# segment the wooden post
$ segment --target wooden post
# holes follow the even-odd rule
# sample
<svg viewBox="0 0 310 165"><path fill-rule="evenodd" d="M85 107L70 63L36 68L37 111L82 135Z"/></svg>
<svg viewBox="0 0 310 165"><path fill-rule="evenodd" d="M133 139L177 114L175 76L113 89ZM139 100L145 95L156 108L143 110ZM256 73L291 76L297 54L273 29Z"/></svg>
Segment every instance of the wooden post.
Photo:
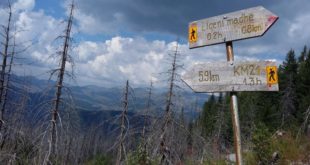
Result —
<svg viewBox="0 0 310 165"><path fill-rule="evenodd" d="M230 92L231 101L230 104L230 108L232 116L232 120L234 132L234 143L236 159L236 164L238 165L242 165L241 143L240 128L239 121L238 108L238 104L237 99L236 92ZM227 61L233 64L234 61L233 46L231 41L226 43Z"/></svg>
<svg viewBox="0 0 310 165"><path fill-rule="evenodd" d="M277 21L279 17L268 10L261 6L259 6L216 16L199 20L193 21L189 23L188 38L190 49L211 45L226 43L227 61L232 65L234 65L234 58L232 42L233 41L261 36L265 34L272 25ZM222 73L232 75L231 68L226 62L224 65L229 71L224 71L212 63L209 71L207 66L199 65L194 65L198 68L192 68L191 72L185 74L182 79L196 92L213 92L230 91L231 99L231 109L234 132L234 138L236 157L236 161L238 165L242 165L241 148L240 126L239 125L238 108L236 92L239 91L278 91L278 84L277 80L270 82L266 78L265 73L256 75L260 77L251 77L241 77L245 75L238 74L236 77L234 69L232 76L221 76L221 82L219 73ZM238 26L230 21L246 16L249 15L249 19L238 23ZM244 28L250 26L255 26L256 30L249 30ZM208 23L215 24L211 29L205 26ZM276 68L275 65L265 63L264 65ZM215 74L211 74L212 69L216 69ZM247 78L249 78L252 83L248 83ZM263 85L263 81L270 86ZM226 83L224 85L220 82Z"/></svg>

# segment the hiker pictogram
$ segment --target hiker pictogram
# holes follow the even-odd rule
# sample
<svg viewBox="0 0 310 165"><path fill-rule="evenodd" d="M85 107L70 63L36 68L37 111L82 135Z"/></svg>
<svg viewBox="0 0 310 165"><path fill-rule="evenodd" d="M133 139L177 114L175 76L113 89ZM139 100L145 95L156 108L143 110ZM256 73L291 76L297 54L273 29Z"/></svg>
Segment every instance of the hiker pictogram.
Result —
<svg viewBox="0 0 310 165"><path fill-rule="evenodd" d="M198 25L194 24L190 26L189 31L189 41L192 42L196 42L198 38L196 37L198 37L197 32L197 26Z"/></svg>
<svg viewBox="0 0 310 165"><path fill-rule="evenodd" d="M191 36L191 40L195 40L196 39L195 34L196 33L195 29L192 29Z"/></svg>
<svg viewBox="0 0 310 165"><path fill-rule="evenodd" d="M269 75L269 81L274 81L275 81L275 80L274 76L275 72L272 68L270 68ZM273 80L271 80L271 79L272 79Z"/></svg>
<svg viewBox="0 0 310 165"><path fill-rule="evenodd" d="M266 67L267 79L267 83L270 84L276 84L278 83L277 68L276 66L268 66Z"/></svg>

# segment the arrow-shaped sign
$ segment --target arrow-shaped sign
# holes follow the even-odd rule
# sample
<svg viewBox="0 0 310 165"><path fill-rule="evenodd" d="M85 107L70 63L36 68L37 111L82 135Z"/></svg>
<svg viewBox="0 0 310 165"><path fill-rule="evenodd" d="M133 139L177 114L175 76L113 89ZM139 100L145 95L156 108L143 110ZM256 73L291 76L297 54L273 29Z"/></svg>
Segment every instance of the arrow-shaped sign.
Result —
<svg viewBox="0 0 310 165"><path fill-rule="evenodd" d="M200 20L189 23L189 32L188 36L189 42L189 47L193 48L210 45L217 44L225 42L238 40L255 37L261 36L277 21L278 17L274 14L261 6L251 8L238 11L222 15Z"/></svg>
<svg viewBox="0 0 310 165"><path fill-rule="evenodd" d="M232 65L228 62L221 62L198 64L195 65L182 76L182 80L190 87L196 92L215 92L238 91L278 91L278 80L276 63L269 61L264 61L252 62L246 61L244 62L236 62Z"/></svg>

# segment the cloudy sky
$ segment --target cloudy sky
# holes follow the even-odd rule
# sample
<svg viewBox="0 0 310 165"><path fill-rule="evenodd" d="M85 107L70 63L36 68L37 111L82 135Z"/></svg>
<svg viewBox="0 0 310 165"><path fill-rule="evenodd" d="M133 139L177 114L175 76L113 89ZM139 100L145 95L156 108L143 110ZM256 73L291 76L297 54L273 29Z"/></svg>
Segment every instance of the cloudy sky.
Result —
<svg viewBox="0 0 310 165"><path fill-rule="evenodd" d="M73 35L74 41L70 52L75 62L76 85L122 86L128 78L136 86L142 86L150 83L150 79L161 80L159 74L167 69L167 57L175 47L177 37L179 41L179 48L182 58L181 64L184 64L185 69L197 62L226 61L225 46L222 44L189 50L187 40L188 23L197 20L261 5L280 17L274 26L262 37L234 42L235 60L276 60L281 64L287 52L292 48L299 54L305 44L309 44L310 34L310 2L306 0L298 0L294 1L286 0L233 0L153 0L75 0ZM13 0L13 18L17 29L23 29L16 36L21 45L33 45L21 55L17 63L24 65L16 65L14 72L20 75L31 75L43 79L48 77L48 70L57 68L58 64L54 56L61 41L54 39L63 32L65 25L64 21L69 13L68 6L69 2L61 0ZM0 24L5 25L8 17L6 0L0 0Z"/></svg>

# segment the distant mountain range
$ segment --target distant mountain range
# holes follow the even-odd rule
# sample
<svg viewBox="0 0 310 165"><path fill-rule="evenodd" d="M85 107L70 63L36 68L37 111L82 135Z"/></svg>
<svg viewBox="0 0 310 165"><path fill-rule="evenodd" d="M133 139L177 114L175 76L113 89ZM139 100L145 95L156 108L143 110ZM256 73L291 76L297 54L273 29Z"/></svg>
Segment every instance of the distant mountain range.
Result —
<svg viewBox="0 0 310 165"><path fill-rule="evenodd" d="M92 117L95 122L97 120L93 118L99 117L101 119L119 114L122 109L122 104L124 89L115 87L111 88L100 87L98 86L91 85L87 86L69 86L68 88L74 100L76 107L83 119L88 120L87 115ZM54 95L53 89L54 91L55 82L50 80L41 80L31 76L22 77L13 75L12 80L15 90L19 90L26 87L32 98L30 104L34 106L40 102L41 95L45 94L48 98L52 98ZM196 118L203 104L208 98L208 94L197 94L191 91L185 90L181 90L175 93L178 101L174 102L176 109L180 112L182 108L186 118L191 119ZM142 114L145 109L147 100L148 89L144 88L132 88L129 93L129 112L135 114ZM164 112L167 89L159 88L154 88L152 92L151 110L156 114Z"/></svg>

